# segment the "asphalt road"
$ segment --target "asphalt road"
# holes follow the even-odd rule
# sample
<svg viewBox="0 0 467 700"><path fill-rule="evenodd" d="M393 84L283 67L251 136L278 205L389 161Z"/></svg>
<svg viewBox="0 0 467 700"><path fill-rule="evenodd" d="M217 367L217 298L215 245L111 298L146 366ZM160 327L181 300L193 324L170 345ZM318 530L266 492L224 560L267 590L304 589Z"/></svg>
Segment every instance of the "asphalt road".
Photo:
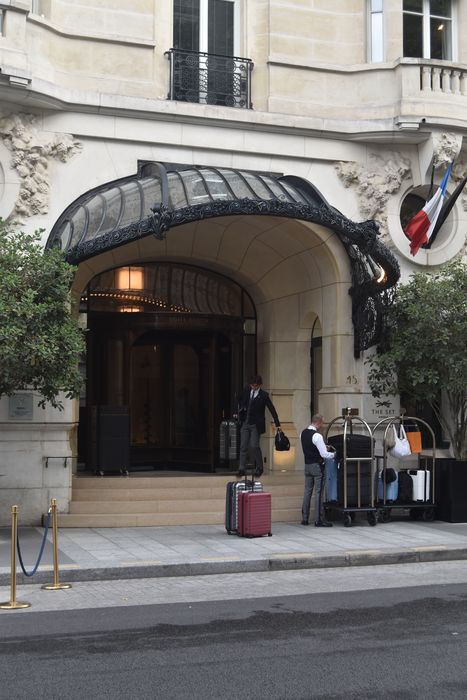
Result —
<svg viewBox="0 0 467 700"><path fill-rule="evenodd" d="M293 595L294 572L285 573L291 586L290 595L249 597L244 600L212 600L154 605L139 604L41 612L3 612L0 618L0 697L12 699L45 699L156 698L161 700L255 698L273 700L277 699L344 698L450 699L467 697L467 584L463 583L382 587L378 571L384 567L367 567L368 590L347 590ZM266 578L256 577L258 587L264 581L273 586L275 573ZM458 574L466 564L457 564ZM394 574L397 567L386 567Z"/></svg>

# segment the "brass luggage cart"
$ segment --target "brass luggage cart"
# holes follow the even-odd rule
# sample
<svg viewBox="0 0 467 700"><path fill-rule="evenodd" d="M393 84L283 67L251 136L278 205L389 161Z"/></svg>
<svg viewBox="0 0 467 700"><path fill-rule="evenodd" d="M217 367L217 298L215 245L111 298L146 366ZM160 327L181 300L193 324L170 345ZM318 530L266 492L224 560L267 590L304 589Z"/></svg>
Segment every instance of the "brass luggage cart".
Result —
<svg viewBox="0 0 467 700"><path fill-rule="evenodd" d="M376 475L377 485L376 490L377 498L376 503L379 521L385 523L390 521L392 511L399 511L408 510L410 517L414 520L422 519L427 522L434 521L436 514L435 487L435 436L431 426L422 419L401 414L397 417L388 417L381 420L373 427L373 437L377 430L384 428L383 441L383 454L375 457L377 464L382 464L381 474L382 482L382 499L378 496L379 474ZM395 500L388 500L387 495L387 481L386 477L388 453L388 440L392 426L398 423L404 425L404 423L418 426L422 425L428 429L432 443L431 456L422 458L420 453L417 453L417 469L399 470L399 473L406 470L413 479L421 477L420 481L421 489L418 489L420 498L402 499L398 496Z"/></svg>
<svg viewBox="0 0 467 700"><path fill-rule="evenodd" d="M347 409L344 415L334 418L329 424L326 431L325 442L335 446L339 462L337 498L337 502L325 501L324 506L325 515L333 512L342 513L345 527L352 526L358 513L365 513L369 526L375 526L377 522L377 509L375 503L375 473L374 442L371 428L364 419L356 415L352 415L351 409ZM340 435L330 436L331 430L339 425L342 430ZM355 422L364 433L353 433Z"/></svg>

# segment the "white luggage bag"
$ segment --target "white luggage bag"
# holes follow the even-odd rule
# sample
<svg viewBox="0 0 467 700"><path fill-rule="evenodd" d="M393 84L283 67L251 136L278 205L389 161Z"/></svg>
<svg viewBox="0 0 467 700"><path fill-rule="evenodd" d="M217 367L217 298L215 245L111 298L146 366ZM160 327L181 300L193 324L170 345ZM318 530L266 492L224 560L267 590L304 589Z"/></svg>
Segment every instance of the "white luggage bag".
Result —
<svg viewBox="0 0 467 700"><path fill-rule="evenodd" d="M408 472L411 477L413 484L413 501L425 502L430 500L430 472L423 470L408 470Z"/></svg>

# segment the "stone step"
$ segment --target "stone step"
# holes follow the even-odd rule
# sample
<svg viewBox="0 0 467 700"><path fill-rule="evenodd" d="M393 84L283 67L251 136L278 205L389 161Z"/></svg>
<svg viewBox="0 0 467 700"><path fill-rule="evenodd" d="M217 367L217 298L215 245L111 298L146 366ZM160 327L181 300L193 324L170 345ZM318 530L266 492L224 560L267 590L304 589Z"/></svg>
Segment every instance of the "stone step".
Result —
<svg viewBox="0 0 467 700"><path fill-rule="evenodd" d="M73 490L73 502L92 501L146 501L188 499L196 500L201 499L225 499L226 487L207 487L181 488L158 488L136 489L131 488L123 489L108 489L104 492L100 489L88 488L77 491ZM279 485L264 484L264 490L275 496L286 495L295 496L303 493L303 483Z"/></svg>
<svg viewBox="0 0 467 700"><path fill-rule="evenodd" d="M59 514L59 527L119 527L173 525L224 524L226 483L235 480L234 474L215 475L179 474L155 472L150 475L110 476L78 475L73 478L72 497L69 514ZM299 520L303 486L303 472L265 473L261 478L265 492L271 492L273 499L272 521Z"/></svg>
<svg viewBox="0 0 467 700"><path fill-rule="evenodd" d="M189 476L166 476L153 474L152 476L106 476L102 477L96 476L79 476L73 477L73 489L80 490L91 487L99 490L132 488L137 489L153 488L198 487L207 484L213 486L222 487L230 480L235 480L235 474L229 477L225 476L208 475L202 476L197 475Z"/></svg>
<svg viewBox="0 0 467 700"><path fill-rule="evenodd" d="M209 487L224 487L228 482L237 480L236 474L224 475L195 475L189 476L159 475L157 472L150 476L106 476L102 477L90 476L73 476L73 492L77 492L91 487L97 490L119 489L176 488L186 487L190 488ZM299 472L279 473L264 474L261 478L262 484L281 485L299 483L303 484L303 471Z"/></svg>
<svg viewBox="0 0 467 700"><path fill-rule="evenodd" d="M224 507L224 498L220 504L219 499L191 499L185 500L181 498L176 500L144 500L140 501L132 500L109 501L105 500L98 503L94 501L71 501L70 506L70 514L91 514L95 513L102 514L120 513L124 514L155 513L180 513L217 512ZM278 510L286 508L295 508L301 504L301 494L289 496L274 495L272 501L273 514Z"/></svg>
<svg viewBox="0 0 467 700"><path fill-rule="evenodd" d="M58 528L72 528L107 527L111 528L126 527L163 526L215 524L224 527L224 510L221 511L206 513L146 513L136 514L132 513L120 514L104 514L100 513L88 514L58 514ZM273 519L273 528L275 522L298 522L301 517L299 509L282 509L274 512Z"/></svg>

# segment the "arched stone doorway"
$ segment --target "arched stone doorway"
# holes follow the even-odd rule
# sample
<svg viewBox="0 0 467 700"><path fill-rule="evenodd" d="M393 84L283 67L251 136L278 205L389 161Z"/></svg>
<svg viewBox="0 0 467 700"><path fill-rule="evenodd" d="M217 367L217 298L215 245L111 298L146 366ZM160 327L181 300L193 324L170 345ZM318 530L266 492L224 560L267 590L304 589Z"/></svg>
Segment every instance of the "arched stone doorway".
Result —
<svg viewBox="0 0 467 700"><path fill-rule="evenodd" d="M256 313L251 298L241 287L230 279L213 271L187 264L160 261L156 263L140 263L107 270L91 279L81 299L81 312L87 315L87 349L86 398L80 409L78 462L89 470L99 470L96 442L99 438L96 420L105 410L116 415L123 425L122 415L128 414L129 467L140 470L146 468L172 469L176 468L213 471L223 467L218 458L218 427L223 417L231 416L235 409L235 396L244 379L256 369ZM116 448L115 459L120 457Z"/></svg>
<svg viewBox="0 0 467 700"><path fill-rule="evenodd" d="M295 432L308 423L312 400L310 386L310 338L317 318L321 329L322 367L317 409L332 417L351 401L361 407L365 388L360 352L378 341L386 302L399 274L397 262L379 239L375 222L353 223L328 204L312 185L296 177L283 177L223 169L143 163L138 174L91 191L71 205L56 224L47 245L61 245L71 261L79 265L73 289L80 295L92 279L108 270L124 266L140 266L146 263L198 266L229 278L251 297L257 313L257 370L261 373L277 407L281 421L293 439ZM270 447L263 445L269 468L276 467L270 430Z"/></svg>

